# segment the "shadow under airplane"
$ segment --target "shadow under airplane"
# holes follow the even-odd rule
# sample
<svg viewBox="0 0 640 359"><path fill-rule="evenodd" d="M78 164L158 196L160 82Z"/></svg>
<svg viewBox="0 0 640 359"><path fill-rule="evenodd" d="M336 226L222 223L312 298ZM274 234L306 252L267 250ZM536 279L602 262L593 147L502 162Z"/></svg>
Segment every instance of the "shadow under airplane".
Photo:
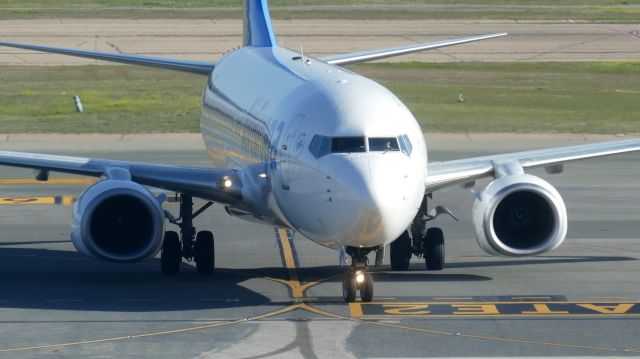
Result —
<svg viewBox="0 0 640 359"><path fill-rule="evenodd" d="M284 267L270 267L241 269L229 268L218 268L212 276L197 275L194 266L183 264L183 274L176 276L164 276L159 273L159 259L133 264L123 264L109 263L86 257L71 251L24 248L6 248L7 242L0 244L0 308L28 308L39 309L118 312L152 312L251 307L290 305L291 301L274 302L269 298L242 285L246 281L253 278L288 280L290 275ZM377 282L457 282L491 281L491 277L469 274L424 271L423 264L414 263L409 271L399 272L391 271L388 265L371 272ZM594 262L635 261L639 259L630 257L598 256L563 256L528 259L447 263L445 269L526 265L539 265ZM349 267L325 266L297 268L296 274L301 282L342 282L342 272ZM336 298L338 304L342 298Z"/></svg>
<svg viewBox="0 0 640 359"><path fill-rule="evenodd" d="M239 284L249 279L245 270L223 269L210 276L197 275L194 267L183 264L183 274L175 276L164 276L160 274L160 264L158 259L134 264L121 264L105 262L83 256L75 252L26 248L0 248L0 308L21 308L131 312L182 311L191 310L258 306L263 305L288 305L289 302L275 303L265 296ZM253 273L260 273L260 269L254 269Z"/></svg>

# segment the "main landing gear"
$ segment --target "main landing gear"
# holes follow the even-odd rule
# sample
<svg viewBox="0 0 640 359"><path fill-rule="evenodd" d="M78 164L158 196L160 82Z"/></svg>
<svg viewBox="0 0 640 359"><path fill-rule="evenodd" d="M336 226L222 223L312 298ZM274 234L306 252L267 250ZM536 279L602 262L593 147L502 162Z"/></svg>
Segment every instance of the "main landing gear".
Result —
<svg viewBox="0 0 640 359"><path fill-rule="evenodd" d="M365 248L347 247L346 251L352 259L352 266L346 274L343 280L343 298L346 303L354 302L358 291L360 293L360 297L363 302L371 302L373 298L373 279L370 273L367 272L368 262L367 255L372 251L376 251L376 263L380 263L384 254L381 248Z"/></svg>
<svg viewBox="0 0 640 359"><path fill-rule="evenodd" d="M169 221L180 227L180 237L176 231L166 231L162 248L161 261L162 274L171 275L178 273L183 258L189 261L195 261L198 274L212 274L215 268L215 258L214 237L211 231L201 231L197 233L192 220L214 204L210 201L194 213L193 210L193 197L186 195L180 195L180 217L176 219L168 215Z"/></svg>
<svg viewBox="0 0 640 359"><path fill-rule="evenodd" d="M409 229L403 233L398 239L391 243L390 250L391 266L393 270L404 271L408 269L410 264L410 260L412 256L423 257L427 270L443 270L445 261L444 235L442 229L437 227L427 228L427 223L442 214L448 215L458 221L454 214L446 207L438 206L431 211L427 211L427 197L426 195L421 206Z"/></svg>

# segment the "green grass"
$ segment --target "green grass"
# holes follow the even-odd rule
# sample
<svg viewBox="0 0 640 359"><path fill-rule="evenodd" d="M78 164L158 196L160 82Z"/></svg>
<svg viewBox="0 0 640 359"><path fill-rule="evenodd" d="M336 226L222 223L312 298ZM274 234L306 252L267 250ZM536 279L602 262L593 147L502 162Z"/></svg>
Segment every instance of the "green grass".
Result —
<svg viewBox="0 0 640 359"><path fill-rule="evenodd" d="M373 64L353 66L352 70L375 79L387 86L403 100L415 114L425 131L456 132L569 132L592 133L640 133L640 62L590 62L586 63L457 63L435 64L419 63ZM199 132L199 101L206 77L134 67L113 65L91 66L48 67L0 66L0 133L41 132L76 133L96 132L107 133ZM72 99L75 94L81 95L86 113L76 114ZM461 103L457 101L460 92L465 100Z"/></svg>
<svg viewBox="0 0 640 359"><path fill-rule="evenodd" d="M355 71L377 79L400 97L416 115L425 131L460 132L562 132L607 133L640 133L640 71L640 62L592 62L586 63L458 63L436 64L415 63L393 64L371 64L354 67ZM463 94L464 102L457 102L459 93Z"/></svg>
<svg viewBox="0 0 640 359"><path fill-rule="evenodd" d="M399 19L560 19L568 18L598 21L637 22L640 17L640 0L565 0L561 1L543 0L456 0L452 1L436 0L326 0L320 2L315 0L271 0L271 4L273 17L282 19L297 18ZM0 0L0 19L57 17L62 18L82 18L86 17L115 18L239 18L242 0L28 0Z"/></svg>
<svg viewBox="0 0 640 359"><path fill-rule="evenodd" d="M156 71L134 67L109 65L101 66L88 66L49 67L9 66L0 67L0 132L7 133L30 132L51 132L68 133L89 132L112 133L162 132L195 132L199 130L198 122L200 95L206 81L206 77L170 72ZM85 109L83 114L76 113L72 98L76 94L80 96Z"/></svg>

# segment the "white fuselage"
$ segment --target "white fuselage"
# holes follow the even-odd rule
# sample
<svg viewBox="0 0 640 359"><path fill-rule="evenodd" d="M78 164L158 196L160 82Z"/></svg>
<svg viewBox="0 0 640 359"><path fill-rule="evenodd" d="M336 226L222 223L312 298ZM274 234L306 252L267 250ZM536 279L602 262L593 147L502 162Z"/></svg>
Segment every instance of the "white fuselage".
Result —
<svg viewBox="0 0 640 359"><path fill-rule="evenodd" d="M241 176L245 207L229 209L233 214L244 214L246 218L290 227L312 240L332 248L347 246L368 248L387 244L396 239L410 225L423 199L427 164L427 151L422 131L412 114L397 97L381 85L343 69L306 57L286 49L245 47L224 56L216 65L203 94L201 127L209 156L215 166L236 169ZM379 143L390 143L383 150Z"/></svg>

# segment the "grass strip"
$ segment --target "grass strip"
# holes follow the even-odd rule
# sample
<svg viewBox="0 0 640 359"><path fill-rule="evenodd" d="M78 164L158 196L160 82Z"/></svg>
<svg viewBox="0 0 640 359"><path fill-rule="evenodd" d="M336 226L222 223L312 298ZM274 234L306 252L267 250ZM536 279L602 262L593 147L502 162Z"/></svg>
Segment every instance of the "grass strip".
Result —
<svg viewBox="0 0 640 359"><path fill-rule="evenodd" d="M590 62L584 63L389 63L352 66L352 70L376 80L398 95L413 112L425 131L452 132L513 132L640 133L640 62ZM0 133L122 133L199 132L199 98L206 81L205 77L130 66L110 65L85 65L56 67L0 66ZM85 113L76 113L72 98L79 94L84 105ZM464 101L458 101L461 93Z"/></svg>
<svg viewBox="0 0 640 359"><path fill-rule="evenodd" d="M582 20L616 22L636 22L640 16L640 0L565 0L561 2L546 0L457 0L448 2L440 0L327 0L320 3L314 0L271 0L272 16L278 19L338 18L349 19L475 19L554 20L570 18ZM0 19L61 18L178 18L211 19L240 18L242 1L237 0L47 0L0 0Z"/></svg>

